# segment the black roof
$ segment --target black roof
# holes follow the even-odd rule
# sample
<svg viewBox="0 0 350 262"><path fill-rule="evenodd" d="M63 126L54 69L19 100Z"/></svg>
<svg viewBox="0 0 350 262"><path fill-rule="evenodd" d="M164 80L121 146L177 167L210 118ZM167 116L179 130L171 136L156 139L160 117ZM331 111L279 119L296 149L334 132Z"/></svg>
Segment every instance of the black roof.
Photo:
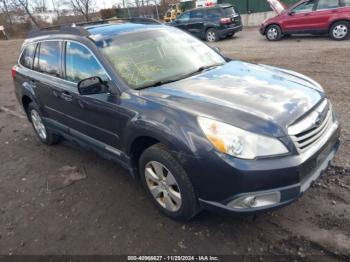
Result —
<svg viewBox="0 0 350 262"><path fill-rule="evenodd" d="M105 27L109 27L113 26L114 29L122 29L128 27L127 25L133 24L134 26L141 25L162 25L159 21L149 18L139 18L119 19L115 19L99 20L100 21L78 23L74 24L66 25L60 25L42 28L37 28L29 32L28 38L57 34L66 34L82 36L87 36L97 34L99 30L103 31Z"/></svg>

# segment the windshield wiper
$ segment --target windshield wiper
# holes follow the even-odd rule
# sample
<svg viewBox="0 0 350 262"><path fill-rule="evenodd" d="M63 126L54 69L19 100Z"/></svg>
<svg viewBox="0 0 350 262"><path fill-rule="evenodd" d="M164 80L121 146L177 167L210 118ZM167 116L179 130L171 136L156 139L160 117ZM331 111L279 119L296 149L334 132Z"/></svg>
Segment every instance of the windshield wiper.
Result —
<svg viewBox="0 0 350 262"><path fill-rule="evenodd" d="M181 80L197 74L205 70L211 69L221 65L223 65L223 63L219 63L221 64L217 64L202 66L200 67L196 70L190 73L182 75L179 77L174 79L164 80L157 81L151 84L144 86L136 88L138 90L147 88L152 87L154 87Z"/></svg>
<svg viewBox="0 0 350 262"><path fill-rule="evenodd" d="M143 89L151 87L154 87L162 85L180 80L181 79L175 78L177 79L165 80L161 80L145 86L142 86L134 89L138 90Z"/></svg>

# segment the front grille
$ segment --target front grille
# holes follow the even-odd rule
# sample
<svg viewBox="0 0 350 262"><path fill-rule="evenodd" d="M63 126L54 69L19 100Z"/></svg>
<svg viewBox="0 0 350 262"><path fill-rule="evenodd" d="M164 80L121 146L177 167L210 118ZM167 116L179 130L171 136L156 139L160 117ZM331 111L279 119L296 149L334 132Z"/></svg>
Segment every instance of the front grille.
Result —
<svg viewBox="0 0 350 262"><path fill-rule="evenodd" d="M333 123L333 115L331 107L328 100L324 100L317 108L308 115L301 120L294 124L288 128L288 132L294 143L299 153L303 153L319 142L331 127Z"/></svg>

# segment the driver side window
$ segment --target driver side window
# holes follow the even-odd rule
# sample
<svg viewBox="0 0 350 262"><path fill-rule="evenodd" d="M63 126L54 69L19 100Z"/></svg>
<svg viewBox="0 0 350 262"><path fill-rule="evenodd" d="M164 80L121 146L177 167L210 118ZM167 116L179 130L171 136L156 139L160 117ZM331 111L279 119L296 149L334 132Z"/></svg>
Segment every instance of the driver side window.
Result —
<svg viewBox="0 0 350 262"><path fill-rule="evenodd" d="M314 0L310 0L312 1L308 1L301 4L296 7L292 10L295 14L304 13L313 11L315 4L316 1Z"/></svg>
<svg viewBox="0 0 350 262"><path fill-rule="evenodd" d="M190 17L190 13L188 12L183 13L181 16L179 16L177 20L181 22L188 22Z"/></svg>
<svg viewBox="0 0 350 262"><path fill-rule="evenodd" d="M75 42L68 41L66 44L66 80L77 83L82 80L90 77L99 76L103 81L107 81L108 78L104 70L89 50L83 46Z"/></svg>

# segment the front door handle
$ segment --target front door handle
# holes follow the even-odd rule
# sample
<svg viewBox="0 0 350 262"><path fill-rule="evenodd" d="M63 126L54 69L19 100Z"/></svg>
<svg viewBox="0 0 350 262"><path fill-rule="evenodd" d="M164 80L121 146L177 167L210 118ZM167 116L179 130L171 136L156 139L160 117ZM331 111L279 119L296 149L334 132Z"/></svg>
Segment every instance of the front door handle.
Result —
<svg viewBox="0 0 350 262"><path fill-rule="evenodd" d="M65 91L61 93L61 98L69 102L73 100L73 97L68 93L70 92Z"/></svg>
<svg viewBox="0 0 350 262"><path fill-rule="evenodd" d="M37 84L37 81L35 80L30 80L30 86L31 84L32 88L36 88Z"/></svg>

